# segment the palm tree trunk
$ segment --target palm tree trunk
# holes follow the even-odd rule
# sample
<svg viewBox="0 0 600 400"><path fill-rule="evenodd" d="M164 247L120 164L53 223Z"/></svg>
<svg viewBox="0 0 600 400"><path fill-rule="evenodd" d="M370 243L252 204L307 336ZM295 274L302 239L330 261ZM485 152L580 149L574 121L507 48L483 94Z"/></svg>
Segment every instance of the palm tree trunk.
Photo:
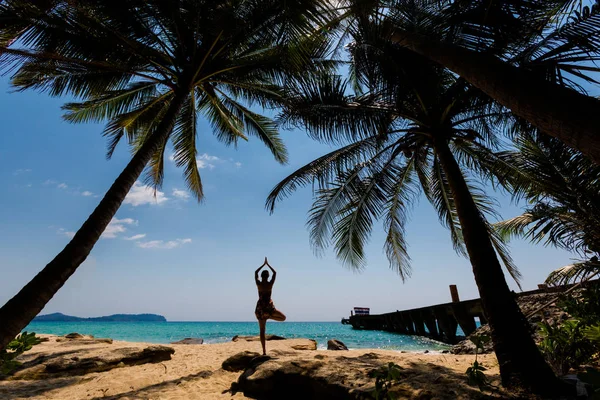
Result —
<svg viewBox="0 0 600 400"><path fill-rule="evenodd" d="M600 112L600 100L543 80L523 70L501 61L492 55L479 53L456 46L440 43L417 34L404 34L400 32L395 34L391 40L448 68L519 116L523 118L545 133L559 139L569 146L580 151L592 159L596 164L600 164L600 127L594 117Z"/></svg>
<svg viewBox="0 0 600 400"><path fill-rule="evenodd" d="M109 189L99 204L68 244L54 259L11 299L0 309L0 350L4 348L45 306L75 271L85 260L109 223L114 216L131 188L141 174L151 157L167 139L174 126L176 118L187 96L185 92L175 96L164 118L158 126L156 131L138 151Z"/></svg>
<svg viewBox="0 0 600 400"><path fill-rule="evenodd" d="M448 180L461 226L463 235L482 303L490 328L495 352L498 359L503 386L524 386L543 396L554 396L567 386L558 379L543 358L532 338L529 326L505 280L504 274L490 239L486 224L472 197L466 182L445 138L435 138L436 154Z"/></svg>

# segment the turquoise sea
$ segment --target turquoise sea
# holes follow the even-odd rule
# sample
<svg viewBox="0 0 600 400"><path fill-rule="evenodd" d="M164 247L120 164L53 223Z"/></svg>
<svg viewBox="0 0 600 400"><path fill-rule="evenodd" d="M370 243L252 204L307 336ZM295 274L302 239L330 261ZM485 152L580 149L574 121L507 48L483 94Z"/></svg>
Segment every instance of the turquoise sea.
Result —
<svg viewBox="0 0 600 400"><path fill-rule="evenodd" d="M230 341L234 335L258 335L258 324L254 322L33 322L25 329L30 332L62 335L73 332L127 341L159 343L168 343L188 337L203 338L206 343L217 343ZM278 335L288 338L308 338L316 340L320 349L325 349L328 340L334 338L342 341L350 348L358 349L363 348L373 348L394 350L421 351L425 350L436 351L448 349L448 345L425 338L379 331L354 330L350 325L343 325L339 322L267 322L267 333Z"/></svg>

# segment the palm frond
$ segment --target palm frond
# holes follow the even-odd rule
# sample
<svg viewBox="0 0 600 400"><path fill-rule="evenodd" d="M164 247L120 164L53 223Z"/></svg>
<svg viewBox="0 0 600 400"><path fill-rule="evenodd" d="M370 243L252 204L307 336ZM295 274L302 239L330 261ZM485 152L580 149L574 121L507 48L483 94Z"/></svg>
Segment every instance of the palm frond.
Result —
<svg viewBox="0 0 600 400"><path fill-rule="evenodd" d="M390 187L387 194L388 199L385 208L385 229L387 233L384 245L384 250L390 263L390 267L399 274L403 281L409 278L411 273L410 262L410 257L408 256L407 245L405 238L405 224L408 218L408 211L413 203L418 192L414 185L414 171L415 155L407 162L405 166L396 171L395 182Z"/></svg>
<svg viewBox="0 0 600 400"><path fill-rule="evenodd" d="M559 268L551 272L544 282L550 285L557 286L565 285L589 279L600 273L600 263L596 260L592 260L576 263Z"/></svg>
<svg viewBox="0 0 600 400"><path fill-rule="evenodd" d="M172 137L173 146L174 150L173 159L177 167L182 167L184 170L184 179L189 189L196 198L198 202L202 201L204 196L201 178L198 170L196 138L197 136L197 101L193 92L185 104L176 124Z"/></svg>
<svg viewBox="0 0 600 400"><path fill-rule="evenodd" d="M378 139L373 137L360 140L335 150L315 160L295 171L275 186L268 196L265 207L271 213L273 213L276 203L287 197L300 187L309 185L315 182L322 188L334 180L338 172L350 169L355 166L360 164L375 154L375 146Z"/></svg>
<svg viewBox="0 0 600 400"><path fill-rule="evenodd" d="M521 281L522 276L515 263L510 255L507 245L500 234L495 230L493 225L487 223L489 235L490 239L495 250L498 256L502 262L505 268L510 275L521 290L522 290Z"/></svg>

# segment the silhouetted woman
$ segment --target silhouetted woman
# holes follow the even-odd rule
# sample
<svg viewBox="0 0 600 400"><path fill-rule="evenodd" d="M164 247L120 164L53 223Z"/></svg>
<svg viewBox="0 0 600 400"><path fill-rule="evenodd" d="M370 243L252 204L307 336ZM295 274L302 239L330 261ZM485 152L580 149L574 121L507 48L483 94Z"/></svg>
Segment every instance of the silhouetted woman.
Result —
<svg viewBox="0 0 600 400"><path fill-rule="evenodd" d="M266 320L271 319L277 321L285 321L286 317L283 313L276 309L271 298L272 288L276 278L276 272L269 264L265 256L265 261L255 272L255 281L257 286L259 297L255 311L256 318L258 319L260 330L260 338L263 350L263 355L266 355L265 333L266 325ZM263 270L261 274L262 280L259 280L259 271L266 266L271 270L273 275L271 280L269 282L269 273L267 270Z"/></svg>

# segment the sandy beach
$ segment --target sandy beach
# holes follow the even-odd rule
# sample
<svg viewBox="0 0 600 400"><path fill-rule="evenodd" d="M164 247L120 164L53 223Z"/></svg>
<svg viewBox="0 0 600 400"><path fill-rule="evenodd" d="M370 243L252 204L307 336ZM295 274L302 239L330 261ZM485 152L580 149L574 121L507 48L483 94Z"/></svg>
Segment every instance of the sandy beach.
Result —
<svg viewBox="0 0 600 400"><path fill-rule="evenodd" d="M229 390L238 379L242 372L228 372L221 368L222 362L234 354L246 351L260 352L260 341L242 341L205 345L167 345L175 350L171 360L140 365L122 366L103 372L93 372L81 375L52 376L43 374L44 367L40 360L47 362L65 357L75 360L91 357L102 357L122 349L143 349L153 344L115 341L111 344L105 343L86 344L75 341L57 341L58 336L42 335L50 340L36 346L20 358L26 368L7 380L0 381L0 398L8 400L27 399L58 399L62 400L95 399L234 399L247 398L241 392L233 393ZM409 377L396 388L403 398L428 399L468 399L482 397L479 389L466 385L465 371L472 362L475 356L428 353L416 353L367 349L343 351L317 350L295 350L311 343L305 339L268 341L268 352L275 362L292 361L293 365L318 361L318 365L323 374L349 375L352 382L366 391L375 383L367 377L368 371L375 365L393 362L401 366ZM487 369L486 373L493 383L498 383L498 366L494 355L482 355L479 359ZM372 360L368 363L356 364L357 360Z"/></svg>

